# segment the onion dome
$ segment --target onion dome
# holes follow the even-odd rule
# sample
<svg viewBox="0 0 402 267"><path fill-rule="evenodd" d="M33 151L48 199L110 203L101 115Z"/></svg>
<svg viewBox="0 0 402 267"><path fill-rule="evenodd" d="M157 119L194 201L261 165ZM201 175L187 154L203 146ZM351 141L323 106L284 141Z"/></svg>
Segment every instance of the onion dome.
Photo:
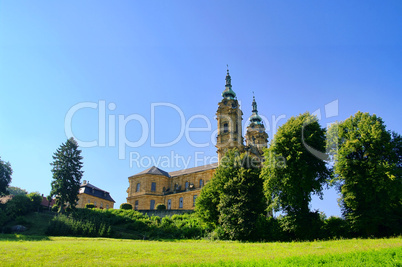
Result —
<svg viewBox="0 0 402 267"><path fill-rule="evenodd" d="M222 97L226 98L227 99L235 99L236 95L236 94L232 89L231 80L231 76L229 75L229 71L227 68L226 82L225 89L222 93Z"/></svg>
<svg viewBox="0 0 402 267"><path fill-rule="evenodd" d="M249 119L250 123L261 124L262 124L262 118L258 115L257 104L255 100L255 98L253 95L253 100L252 105L253 109L252 110L252 114Z"/></svg>

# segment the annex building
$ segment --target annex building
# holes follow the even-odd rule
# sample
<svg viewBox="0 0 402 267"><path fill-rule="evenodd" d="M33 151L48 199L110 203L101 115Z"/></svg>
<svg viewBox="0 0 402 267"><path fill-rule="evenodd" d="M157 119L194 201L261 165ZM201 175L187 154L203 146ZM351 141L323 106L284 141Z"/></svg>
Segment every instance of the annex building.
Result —
<svg viewBox="0 0 402 267"><path fill-rule="evenodd" d="M89 181L84 180L80 187L78 195L78 199L79 199L76 207L79 208L85 208L86 204L90 203L94 204L95 207L101 209L113 209L115 201L113 199L110 195L110 193L99 188L89 183Z"/></svg>
<svg viewBox="0 0 402 267"><path fill-rule="evenodd" d="M193 210L195 207L195 202L200 193L203 186L211 179L223 156L229 149L238 148L240 152L246 151L262 161L262 148L267 147L268 137L262 119L258 114L257 105L254 96L252 104L252 114L249 118L249 123L245 137L245 145L242 130L242 119L243 113L240 108L235 92L232 90L231 77L227 70L225 90L222 93L222 99L218 104L218 108L216 113L218 128L217 143L218 163L217 163L171 172L166 172L154 166L137 174L128 177L129 182L127 202L133 205L133 208L137 210L153 210L159 204L164 204L168 210Z"/></svg>

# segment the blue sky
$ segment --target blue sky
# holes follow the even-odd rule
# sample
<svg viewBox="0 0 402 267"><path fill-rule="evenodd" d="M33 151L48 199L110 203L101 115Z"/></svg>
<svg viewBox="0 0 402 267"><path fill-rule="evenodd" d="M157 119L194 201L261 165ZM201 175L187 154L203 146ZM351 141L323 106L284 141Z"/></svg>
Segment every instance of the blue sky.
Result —
<svg viewBox="0 0 402 267"><path fill-rule="evenodd" d="M291 117L307 111L321 111L322 125L347 118L359 111L374 113L383 118L388 128L402 134L400 101L402 89L402 1L251 1L80 1L59 2L22 1L0 1L0 157L10 162L14 170L12 185L46 194L50 192L52 154L67 139L65 123L69 110L80 105L87 105L73 114L70 128L75 137L84 142L99 141L94 147L82 147L84 160L84 178L97 186L110 192L118 207L127 198L128 176L144 170L146 166L138 166L130 158L130 153L144 159L162 159L173 154L190 160L189 167L197 166L196 155L206 158L216 156L216 149L211 139L216 129L215 113L225 84L226 64L229 64L233 88L241 102L244 124L251 113L252 92L254 91L260 114L267 118L269 141L273 136L276 127ZM311 208L323 211L328 215L340 215L334 189L326 191L324 201L314 200ZM185 126L207 128L211 124L211 130L180 135ZM132 142L142 143L139 147L118 146L123 136ZM166 147L152 145L151 132L154 136L154 143L169 143L179 137L177 142ZM176 163L161 168L168 171L184 168ZM207 144L197 148L192 143Z"/></svg>

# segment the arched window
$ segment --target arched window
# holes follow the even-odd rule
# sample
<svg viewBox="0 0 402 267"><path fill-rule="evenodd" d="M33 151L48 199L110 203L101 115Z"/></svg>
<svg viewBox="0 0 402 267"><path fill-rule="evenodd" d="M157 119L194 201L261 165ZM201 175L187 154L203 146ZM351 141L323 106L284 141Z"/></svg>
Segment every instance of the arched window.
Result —
<svg viewBox="0 0 402 267"><path fill-rule="evenodd" d="M137 183L136 188L136 192L139 192L140 190L140 183Z"/></svg>
<svg viewBox="0 0 402 267"><path fill-rule="evenodd" d="M199 187L202 188L204 184L204 182L201 178L199 181Z"/></svg>
<svg viewBox="0 0 402 267"><path fill-rule="evenodd" d="M171 208L171 199L169 199L168 202L167 209L170 210Z"/></svg>
<svg viewBox="0 0 402 267"><path fill-rule="evenodd" d="M151 200L150 203L150 210L154 210L155 206L155 200Z"/></svg>
<svg viewBox="0 0 402 267"><path fill-rule="evenodd" d="M227 133L228 131L228 123L224 123L223 126L224 133Z"/></svg>
<svg viewBox="0 0 402 267"><path fill-rule="evenodd" d="M183 208L183 197L180 197L179 202L179 208Z"/></svg>

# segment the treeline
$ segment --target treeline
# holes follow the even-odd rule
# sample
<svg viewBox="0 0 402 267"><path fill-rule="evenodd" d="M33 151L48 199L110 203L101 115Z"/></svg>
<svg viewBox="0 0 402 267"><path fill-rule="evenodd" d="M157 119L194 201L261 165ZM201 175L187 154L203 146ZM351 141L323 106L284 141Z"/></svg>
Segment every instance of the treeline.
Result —
<svg viewBox="0 0 402 267"><path fill-rule="evenodd" d="M269 146L265 151L263 164L253 153L240 153L237 149L229 150L222 159L211 181L203 187L196 204L196 211L200 219L210 227L217 237L225 239L238 240L306 240L336 237L380 237L402 234L402 138L399 134L387 130L381 118L367 113L359 112L342 122L333 124L328 130L321 127L316 117L307 113L291 118L279 128ZM335 186L340 194L340 205L344 219L336 218L323 219L318 212L310 210L309 206L313 194L323 197L323 187ZM284 215L278 218L268 218L277 211Z"/></svg>

